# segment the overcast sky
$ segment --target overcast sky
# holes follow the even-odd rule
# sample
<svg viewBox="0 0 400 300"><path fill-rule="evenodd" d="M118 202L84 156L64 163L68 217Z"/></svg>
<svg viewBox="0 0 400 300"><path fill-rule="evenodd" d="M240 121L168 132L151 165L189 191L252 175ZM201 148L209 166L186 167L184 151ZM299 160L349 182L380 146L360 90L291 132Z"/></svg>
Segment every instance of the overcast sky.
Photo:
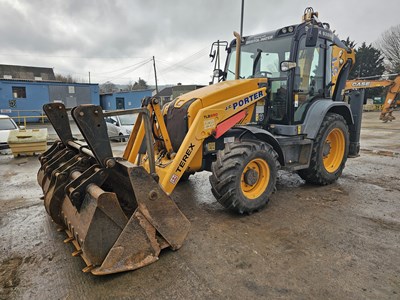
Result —
<svg viewBox="0 0 400 300"><path fill-rule="evenodd" d="M140 77L144 79L150 84L154 84L154 76L151 58L155 56L159 84L193 83L208 84L213 67L208 56L211 43L218 39L231 41L233 30L239 31L241 0L144 0L128 1L36 0L19 1L15 0L0 0L0 64L8 64L53 67L55 72L65 75L70 74L87 82L89 70L92 82L101 83L109 80L115 83L125 84ZM318 11L320 20L329 23L342 40L348 36L360 45L364 41L369 44L375 42L383 32L392 26L399 24L400 0L334 0L245 0L244 21L244 35L248 35L276 29L283 26L299 23L305 7L312 6Z"/></svg>

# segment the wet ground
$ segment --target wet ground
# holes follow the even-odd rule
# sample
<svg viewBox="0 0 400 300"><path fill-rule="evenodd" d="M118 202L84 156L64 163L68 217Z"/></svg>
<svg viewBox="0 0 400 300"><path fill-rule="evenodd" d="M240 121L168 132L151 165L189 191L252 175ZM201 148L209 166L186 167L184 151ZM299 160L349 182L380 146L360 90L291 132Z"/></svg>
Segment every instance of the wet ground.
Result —
<svg viewBox="0 0 400 300"><path fill-rule="evenodd" d="M342 177L333 185L322 187L307 185L295 174L280 172L276 191L265 209L248 216L240 216L226 211L216 202L210 191L207 173L195 174L188 182L180 184L173 194L173 198L192 224L190 233L183 247L177 251L164 251L158 262L136 271L102 277L81 273L84 266L82 259L71 256L72 246L63 244L65 233L58 232L46 214L41 197L41 191L36 182L36 174L39 164L36 157L13 158L9 155L0 155L0 299L65 299L84 298L93 299L116 298L155 299L201 299L222 298L237 299L270 298L307 299L311 298L354 299L400 299L400 155L400 124L398 120L384 126L374 120L376 113L366 113L363 134L361 157L349 159ZM116 152L120 152L123 145L114 143Z"/></svg>

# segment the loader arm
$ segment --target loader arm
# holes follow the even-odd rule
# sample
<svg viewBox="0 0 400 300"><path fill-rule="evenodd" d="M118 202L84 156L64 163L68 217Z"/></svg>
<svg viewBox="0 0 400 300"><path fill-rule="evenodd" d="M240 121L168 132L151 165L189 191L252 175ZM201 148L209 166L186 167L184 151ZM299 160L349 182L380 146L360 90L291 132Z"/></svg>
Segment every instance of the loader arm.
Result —
<svg viewBox="0 0 400 300"><path fill-rule="evenodd" d="M210 136L218 137L238 123L239 124L251 114L257 101L264 99L267 96L265 87L260 87L226 100L218 101L214 104L202 108L196 112L196 115L181 145L176 153L172 153L168 134L164 120L161 115L156 113L159 109L158 103L154 98L146 108L151 112L155 112L159 131L158 138L162 138L166 148L159 148L154 140L155 145L156 157L159 157L160 164L156 164L156 172L159 177L160 185L167 194L171 194L188 166L189 166L196 155L202 149L203 141ZM124 153L124 158L133 163L138 162L139 152L144 134L144 123L138 119ZM151 161L145 154L140 160L139 164L149 171L149 164ZM266 86L267 79L248 79L253 81L262 82ZM162 156L163 151L169 155Z"/></svg>

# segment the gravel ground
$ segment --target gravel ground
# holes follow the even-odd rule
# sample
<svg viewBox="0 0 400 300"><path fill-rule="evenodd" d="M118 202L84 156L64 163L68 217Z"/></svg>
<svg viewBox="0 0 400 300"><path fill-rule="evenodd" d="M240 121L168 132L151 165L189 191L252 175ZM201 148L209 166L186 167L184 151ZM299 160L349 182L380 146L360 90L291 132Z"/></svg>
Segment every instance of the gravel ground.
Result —
<svg viewBox="0 0 400 300"><path fill-rule="evenodd" d="M100 277L82 273L81 269L85 266L81 258L71 257L72 247L63 243L66 234L57 231L44 209L41 190L36 181L36 174L39 164L36 157L24 157L15 159L10 155L0 155L0 299L69 299L80 298L93 299L116 298L155 299L163 298L192 299L226 298L234 299L271 298L307 299L311 298L352 299L400 299L400 182L399 178L400 158L396 153L400 152L400 128L397 120L384 126L374 120L374 114L364 114L365 124L362 133L362 152L359 158L349 159L342 177L333 185L322 187L307 185L295 174L280 172L276 191L265 209L248 216L239 216L223 209L211 195L207 172L195 174L188 182L180 184L173 193L173 198L193 225L184 246L177 251L164 250L159 261L136 271ZM115 152L119 153L124 145L114 144Z"/></svg>

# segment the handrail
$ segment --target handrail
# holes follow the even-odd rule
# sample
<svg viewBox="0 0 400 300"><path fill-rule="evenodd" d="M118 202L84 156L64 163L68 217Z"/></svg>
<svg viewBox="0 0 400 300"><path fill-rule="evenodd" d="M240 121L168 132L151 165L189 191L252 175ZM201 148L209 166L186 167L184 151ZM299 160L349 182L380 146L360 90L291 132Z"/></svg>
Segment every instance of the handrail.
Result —
<svg viewBox="0 0 400 300"><path fill-rule="evenodd" d="M46 115L42 115L38 116L39 115L31 116L20 116L18 113L18 116L14 117L9 117L15 120L18 125L22 124L21 123L21 119L23 119L23 123L25 128L27 127L27 119L32 118L37 118L41 119L41 123L44 123L45 119L47 119L47 117Z"/></svg>

